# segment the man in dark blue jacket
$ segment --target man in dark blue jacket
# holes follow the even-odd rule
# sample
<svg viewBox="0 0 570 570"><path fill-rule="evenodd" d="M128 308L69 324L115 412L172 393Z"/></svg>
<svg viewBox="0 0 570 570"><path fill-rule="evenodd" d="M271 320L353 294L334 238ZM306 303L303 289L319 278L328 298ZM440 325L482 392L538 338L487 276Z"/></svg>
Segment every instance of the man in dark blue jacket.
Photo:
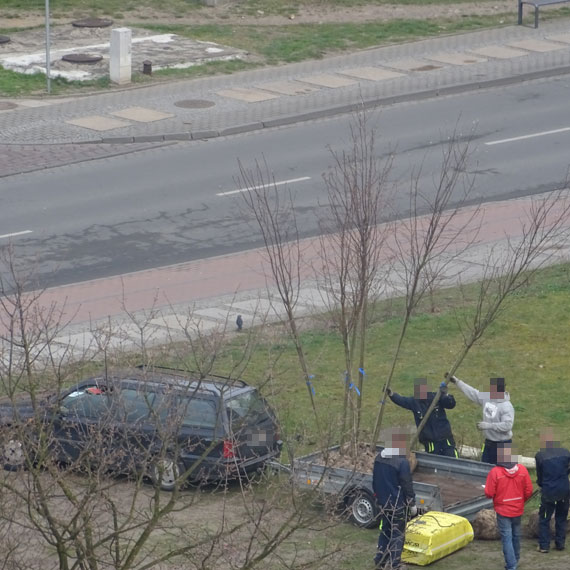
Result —
<svg viewBox="0 0 570 570"><path fill-rule="evenodd" d="M373 470L373 488L377 503L380 509L378 549L374 561L376 569L395 569L402 570L406 567L401 563L401 556L404 544L405 528L408 516L413 516L417 515L410 465L406 455L406 433L402 430L394 430L391 435L391 447L385 447L376 457Z"/></svg>
<svg viewBox="0 0 570 570"><path fill-rule="evenodd" d="M564 551L565 545L567 519L569 508L570 489L568 477L570 470L570 450L560 447L560 442L555 440L553 429L544 429L541 434L541 449L535 456L536 463L537 483L541 489L541 503L539 509L539 539L538 552L547 553L550 547L550 521L554 513L555 519L555 549Z"/></svg>
<svg viewBox="0 0 570 570"><path fill-rule="evenodd" d="M445 409L453 409L456 404L455 398L447 392L447 385L443 382L440 387L442 394L437 405L434 409L422 430L419 436L419 440L424 446L426 452L451 457L458 457L450 423L446 415ZM414 380L414 397L404 397L388 389L387 393L393 402L397 405L413 412L416 426L420 424L424 416L435 396L435 392L429 392L427 380L423 378Z"/></svg>

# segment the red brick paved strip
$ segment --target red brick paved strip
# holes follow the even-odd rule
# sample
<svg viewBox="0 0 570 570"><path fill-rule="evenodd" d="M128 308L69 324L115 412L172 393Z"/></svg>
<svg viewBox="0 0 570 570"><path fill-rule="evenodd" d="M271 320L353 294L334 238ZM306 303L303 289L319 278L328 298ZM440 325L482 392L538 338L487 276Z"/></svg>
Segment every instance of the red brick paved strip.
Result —
<svg viewBox="0 0 570 570"><path fill-rule="evenodd" d="M240 293L249 292L254 296L266 287L265 252L259 249L235 254L185 263L59 287L46 290L41 298L43 306L48 307L53 303L61 306L65 303L66 313L73 323L81 323L124 314L125 306L130 312L165 306L168 313L168 306L184 304L190 307L197 302ZM506 201L486 203L481 209L479 218L472 220L473 208L466 208L458 214L453 223L459 229L471 219L471 228L463 232L465 241L456 247L461 248L466 243L474 240L480 255L487 256L489 249L481 246L507 243L507 238L515 240L521 236L522 228L528 224L528 214L532 201L530 197ZM304 280L314 278L314 271L311 266L320 267L317 256L318 239L314 238L303 241ZM489 259L482 257L480 261L483 267ZM552 219L558 214L555 208L551 213ZM566 225L570 228L570 219ZM564 206L561 200L560 209Z"/></svg>

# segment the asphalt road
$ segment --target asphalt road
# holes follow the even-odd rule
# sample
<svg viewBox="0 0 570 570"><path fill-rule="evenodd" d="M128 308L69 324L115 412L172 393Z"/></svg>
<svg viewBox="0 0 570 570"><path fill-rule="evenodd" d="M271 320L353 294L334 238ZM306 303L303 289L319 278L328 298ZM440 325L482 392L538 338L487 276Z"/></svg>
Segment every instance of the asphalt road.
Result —
<svg viewBox="0 0 570 570"><path fill-rule="evenodd" d="M259 234L242 213L237 159L250 166L257 160L265 160L284 193L288 187L295 193L299 228L304 236L318 234L318 220L325 210L326 192L321 176L332 163L329 146L339 151L348 147L350 117L341 117L222 139L192 142L0 179L0 244L14 243L19 259L34 270L43 286L53 286L235 252L261 245ZM419 182L422 192L430 194L441 169L442 150L453 130L464 140L471 138L471 154L468 172L476 177L472 201L485 201L543 192L562 186L569 161L570 118L568 108L569 78L562 77L498 89L393 106L371 115L369 121L379 128L378 154L385 157L396 154L390 177L397 189L395 207L385 214L389 217L405 214L410 177L421 167Z"/></svg>

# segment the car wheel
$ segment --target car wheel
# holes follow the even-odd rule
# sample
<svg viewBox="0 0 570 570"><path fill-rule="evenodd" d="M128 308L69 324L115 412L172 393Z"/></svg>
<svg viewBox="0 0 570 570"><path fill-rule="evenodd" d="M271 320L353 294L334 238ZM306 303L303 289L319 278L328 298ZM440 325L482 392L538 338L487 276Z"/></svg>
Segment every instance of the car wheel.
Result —
<svg viewBox="0 0 570 570"><path fill-rule="evenodd" d="M1 459L4 470L14 471L22 469L24 467L26 458L23 447L22 442L16 439L11 439L2 443L1 450Z"/></svg>
<svg viewBox="0 0 570 570"><path fill-rule="evenodd" d="M173 458L167 457L163 458L157 458L153 463L150 470L150 477L155 485L159 485L162 490L167 491L173 491L179 483L179 479L184 470Z"/></svg>
<svg viewBox="0 0 570 570"><path fill-rule="evenodd" d="M374 497L368 492L364 490L360 490L354 492L349 499L349 519L356 525L363 528L371 528L375 526L379 514L379 510Z"/></svg>

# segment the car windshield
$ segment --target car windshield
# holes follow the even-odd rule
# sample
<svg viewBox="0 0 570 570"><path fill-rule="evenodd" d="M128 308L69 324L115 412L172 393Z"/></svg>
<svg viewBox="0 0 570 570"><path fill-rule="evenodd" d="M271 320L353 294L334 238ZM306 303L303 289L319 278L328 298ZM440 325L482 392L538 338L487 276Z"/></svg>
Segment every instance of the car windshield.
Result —
<svg viewBox="0 0 570 570"><path fill-rule="evenodd" d="M258 423L269 416L267 405L257 391L252 390L240 394L227 400L226 405L230 413L232 425L234 428L241 426L245 423L252 424Z"/></svg>

